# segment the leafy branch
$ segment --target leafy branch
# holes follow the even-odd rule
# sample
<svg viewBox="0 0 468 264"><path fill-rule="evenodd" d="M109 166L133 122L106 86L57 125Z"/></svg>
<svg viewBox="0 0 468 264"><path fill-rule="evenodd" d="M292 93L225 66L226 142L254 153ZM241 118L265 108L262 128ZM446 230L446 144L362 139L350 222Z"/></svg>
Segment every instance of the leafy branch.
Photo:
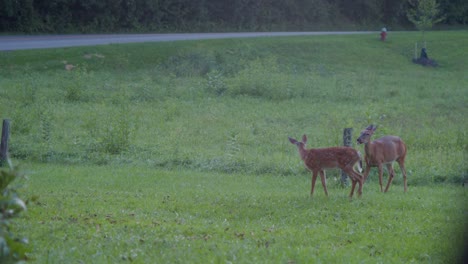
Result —
<svg viewBox="0 0 468 264"><path fill-rule="evenodd" d="M411 8L407 10L407 17L409 21L413 23L418 30L422 31L424 37L424 32L432 28L434 24L436 24L444 20L446 16L440 16L439 5L436 0L409 0L409 5L410 3Z"/></svg>
<svg viewBox="0 0 468 264"><path fill-rule="evenodd" d="M12 166L9 161L10 169L0 169L0 263L15 263L28 260L26 254L29 250L28 245L28 240L25 238L19 238L15 237L10 228L11 222L14 218L18 217L22 212L26 211L26 205L24 201L18 197L18 194L15 188L11 187L11 183L16 179L21 178L22 174Z"/></svg>

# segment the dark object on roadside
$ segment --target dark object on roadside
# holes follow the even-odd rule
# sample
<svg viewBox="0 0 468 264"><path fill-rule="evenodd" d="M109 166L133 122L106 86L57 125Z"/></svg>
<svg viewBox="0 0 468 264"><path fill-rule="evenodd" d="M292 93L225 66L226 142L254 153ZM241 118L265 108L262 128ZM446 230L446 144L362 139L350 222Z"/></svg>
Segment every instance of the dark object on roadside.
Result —
<svg viewBox="0 0 468 264"><path fill-rule="evenodd" d="M420 58L423 58L428 59L428 56L425 48L423 48L422 47L421 52Z"/></svg>
<svg viewBox="0 0 468 264"><path fill-rule="evenodd" d="M434 67L438 66L436 61L432 59L431 60L428 56L425 48L423 48L422 47L420 56L419 58L415 58L413 59L413 63L420 64L424 66L430 66Z"/></svg>

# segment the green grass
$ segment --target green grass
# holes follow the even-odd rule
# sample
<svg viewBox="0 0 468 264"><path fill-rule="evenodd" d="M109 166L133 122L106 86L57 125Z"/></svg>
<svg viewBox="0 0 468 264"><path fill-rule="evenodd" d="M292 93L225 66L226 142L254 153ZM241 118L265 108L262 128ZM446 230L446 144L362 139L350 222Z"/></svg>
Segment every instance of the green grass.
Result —
<svg viewBox="0 0 468 264"><path fill-rule="evenodd" d="M377 183L365 184L363 198L348 201L348 189L341 189L333 180L329 180L330 195L327 199L319 187L313 198L309 198L310 176L291 176L206 173L183 170L164 171L144 167L122 166L67 166L30 164L29 179L23 189L26 196L38 196L37 201L29 203L29 212L17 224L29 238L34 248L30 256L40 263L82 262L86 263L147 262L170 263L311 263L456 263L465 234L467 191L460 186L434 185L410 188L405 195L402 186L393 186L387 194L379 193Z"/></svg>
<svg viewBox="0 0 468 264"><path fill-rule="evenodd" d="M30 171L24 192L31 201L29 211L17 227L35 244L32 256L40 263L137 261L143 263L156 259L169 263L202 262L263 262L267 263L340 262L396 263L407 262L449 263L455 261L460 243L466 236L466 194L460 183L467 181L467 94L466 60L468 35L465 31L442 31L426 33L428 54L439 62L439 68L427 68L411 63L415 42L420 40L420 32L393 32L384 44L377 36L367 35L210 40L167 43L149 43L10 52L0 53L0 118L11 118L10 153L15 163ZM402 177L398 167L389 194L380 194L376 170L372 170L361 199L347 200L348 189L338 188L339 170L327 171L331 197L327 199L319 187L313 199L309 199L310 175L304 168L295 148L286 138L308 134L310 148L341 145L343 127L354 127L354 141L360 130L372 123L379 125L375 137L391 134L400 136L408 146L407 164L409 192L403 195ZM64 69L65 61L76 66L72 72Z"/></svg>
<svg viewBox="0 0 468 264"><path fill-rule="evenodd" d="M1 118L12 118L11 154L14 158L73 164L116 164L127 163L168 168L183 166L190 169L228 172L269 173L288 175L297 173L297 159L287 137L308 134L311 147L321 147L341 144L341 135L343 127L354 127L355 135L370 123L379 125L376 137L387 134L400 135L408 145L409 153L410 183L422 184L427 181L460 182L466 179L467 167L463 157L467 150L466 96L468 83L463 52L467 49L462 44L467 35L463 32L432 32L427 35L428 55L438 60L440 68L425 68L411 63L414 42L419 39L418 33L395 33L383 44L373 35L242 39L137 44L10 52L1 55ZM64 60L77 66L72 72L64 71Z"/></svg>

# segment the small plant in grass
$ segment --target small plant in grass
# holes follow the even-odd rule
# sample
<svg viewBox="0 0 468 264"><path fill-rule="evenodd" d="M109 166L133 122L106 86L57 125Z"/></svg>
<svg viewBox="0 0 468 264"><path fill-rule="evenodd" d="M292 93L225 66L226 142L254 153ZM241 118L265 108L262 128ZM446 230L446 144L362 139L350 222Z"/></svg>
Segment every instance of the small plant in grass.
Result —
<svg viewBox="0 0 468 264"><path fill-rule="evenodd" d="M219 96L223 95L227 88L223 77L223 73L221 71L217 70L213 70L207 74L208 80L207 84L208 88L208 91L214 93L218 96Z"/></svg>
<svg viewBox="0 0 468 264"><path fill-rule="evenodd" d="M276 57L272 56L262 59L256 59L248 64L245 69L241 70L235 77L229 79L227 92L233 95L240 95L256 97L262 97L275 100L283 100L292 98L294 95L290 89L289 76L281 72Z"/></svg>
<svg viewBox="0 0 468 264"><path fill-rule="evenodd" d="M30 112L32 111L26 111L23 109L27 107L18 108L14 109L13 108L12 116L12 120L14 120L13 127L14 125L15 132L16 132L23 135L28 135L31 131L31 124L34 120L33 113Z"/></svg>
<svg viewBox="0 0 468 264"><path fill-rule="evenodd" d="M118 154L128 149L130 145L130 137L132 132L132 128L130 122L127 118L127 114L124 109L119 110L116 117L111 117L110 121L104 129L102 140L102 147L105 152L113 154Z"/></svg>
<svg viewBox="0 0 468 264"><path fill-rule="evenodd" d="M130 107L129 105L130 103L127 99L127 93L123 88L120 93L114 98L114 102L117 106L113 112L111 112L109 118L105 124L105 126L101 132L102 132L100 140L102 151L112 154L119 154L127 150L130 146L131 140L134 133L136 129L136 121L131 119Z"/></svg>
<svg viewBox="0 0 468 264"><path fill-rule="evenodd" d="M19 171L13 168L10 163L10 169L1 169L0 172L0 263L14 263L27 260L26 254L28 251L28 240L25 238L19 238L15 236L11 230L11 224L13 220L19 216L22 212L26 211L26 205L24 201L18 197L16 189L11 186L12 182L16 179L22 177Z"/></svg>
<svg viewBox="0 0 468 264"><path fill-rule="evenodd" d="M75 80L65 86L65 98L67 101L74 102L79 101L82 95L81 87L80 86L81 84Z"/></svg>
<svg viewBox="0 0 468 264"><path fill-rule="evenodd" d="M214 59L209 55L203 54L196 52L189 52L191 53L180 54L170 57L164 64L164 68L172 73L178 77L186 77L203 76L207 74L210 70L214 63Z"/></svg>
<svg viewBox="0 0 468 264"><path fill-rule="evenodd" d="M77 102L82 101L86 99L85 90L85 84L89 82L88 80L93 77L91 73L87 70L86 65L80 65L80 67L74 70L69 72L65 72L65 77L66 79L63 84L63 88L65 93L64 96L66 101L71 102Z"/></svg>
<svg viewBox="0 0 468 264"><path fill-rule="evenodd" d="M231 133L231 134L227 140L226 145L226 152L225 150L226 159L229 165L228 164L229 169L226 170L231 171L236 171L236 167L240 166L238 161L237 163L237 159L236 157L240 151L240 147L238 139L239 134Z"/></svg>
<svg viewBox="0 0 468 264"><path fill-rule="evenodd" d="M41 109L41 110L39 114L40 130L41 148L41 159L48 160L51 158L52 149L51 145L52 137L53 126L52 121L52 113L49 108L47 104L45 109Z"/></svg>
<svg viewBox="0 0 468 264"><path fill-rule="evenodd" d="M37 85L34 81L34 78L26 74L25 83L23 86L17 88L22 90L22 100L24 105L29 105L35 103L37 99Z"/></svg>

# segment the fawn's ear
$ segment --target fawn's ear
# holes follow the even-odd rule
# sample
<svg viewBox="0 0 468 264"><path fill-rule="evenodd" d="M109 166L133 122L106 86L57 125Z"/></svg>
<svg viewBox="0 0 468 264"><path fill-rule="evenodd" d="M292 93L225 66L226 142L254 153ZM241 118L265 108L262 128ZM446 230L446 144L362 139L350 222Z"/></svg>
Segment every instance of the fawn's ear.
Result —
<svg viewBox="0 0 468 264"><path fill-rule="evenodd" d="M289 141L293 144L297 144L298 142L298 141L290 137L288 137Z"/></svg>
<svg viewBox="0 0 468 264"><path fill-rule="evenodd" d="M374 132L377 128L377 126L372 124L370 125L366 128L366 130Z"/></svg>
<svg viewBox="0 0 468 264"><path fill-rule="evenodd" d="M307 136L304 134L302 138L302 141L305 145L307 141Z"/></svg>

